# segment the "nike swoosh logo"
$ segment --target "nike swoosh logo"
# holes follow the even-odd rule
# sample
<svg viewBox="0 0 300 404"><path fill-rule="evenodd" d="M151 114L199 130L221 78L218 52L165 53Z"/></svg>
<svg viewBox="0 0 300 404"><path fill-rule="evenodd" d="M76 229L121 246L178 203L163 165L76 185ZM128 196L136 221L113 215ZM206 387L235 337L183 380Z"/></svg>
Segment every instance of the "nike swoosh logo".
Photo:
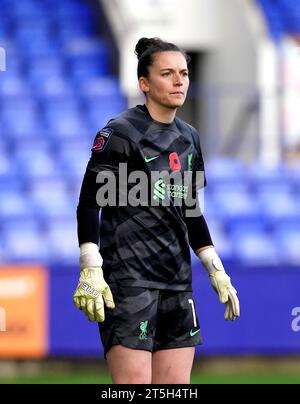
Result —
<svg viewBox="0 0 300 404"><path fill-rule="evenodd" d="M197 331L190 330L190 336L192 337L201 331L200 330L200 329L196 330Z"/></svg>
<svg viewBox="0 0 300 404"><path fill-rule="evenodd" d="M148 163L160 157L158 156L150 158L145 157L145 162Z"/></svg>

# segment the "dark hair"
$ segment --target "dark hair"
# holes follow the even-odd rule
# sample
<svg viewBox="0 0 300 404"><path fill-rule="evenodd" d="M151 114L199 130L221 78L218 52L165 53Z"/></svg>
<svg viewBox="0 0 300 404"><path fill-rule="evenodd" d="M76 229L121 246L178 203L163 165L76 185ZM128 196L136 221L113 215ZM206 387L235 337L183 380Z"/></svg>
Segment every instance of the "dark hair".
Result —
<svg viewBox="0 0 300 404"><path fill-rule="evenodd" d="M167 51L171 51L180 52L185 58L188 64L190 62L190 58L185 51L181 49L176 45L172 43L165 42L159 38L146 38L144 37L139 40L137 44L135 49L135 53L138 58L138 66L137 70L138 78L143 77L148 77L149 72L148 68L152 65L154 60L153 55L157 53Z"/></svg>

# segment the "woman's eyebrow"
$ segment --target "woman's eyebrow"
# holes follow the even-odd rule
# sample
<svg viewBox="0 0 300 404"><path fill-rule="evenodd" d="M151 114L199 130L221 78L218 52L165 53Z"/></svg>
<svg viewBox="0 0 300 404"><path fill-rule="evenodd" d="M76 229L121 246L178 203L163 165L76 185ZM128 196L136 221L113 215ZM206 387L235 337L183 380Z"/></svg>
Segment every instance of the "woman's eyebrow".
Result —
<svg viewBox="0 0 300 404"><path fill-rule="evenodd" d="M172 71L172 72L176 70L172 68L163 68L159 70L162 72L163 71ZM180 72L188 72L188 69L184 68L185 69L180 70Z"/></svg>

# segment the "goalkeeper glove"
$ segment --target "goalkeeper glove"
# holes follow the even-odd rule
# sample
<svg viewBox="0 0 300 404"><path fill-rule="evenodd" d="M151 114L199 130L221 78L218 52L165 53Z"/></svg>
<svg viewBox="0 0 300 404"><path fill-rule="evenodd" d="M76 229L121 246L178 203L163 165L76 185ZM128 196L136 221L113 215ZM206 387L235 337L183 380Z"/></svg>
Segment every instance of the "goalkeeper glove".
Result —
<svg viewBox="0 0 300 404"><path fill-rule="evenodd" d="M237 292L231 283L230 277L226 273L222 263L213 246L209 248L204 250L197 254L203 265L207 271L209 275L212 285L214 289L218 294L221 303L226 304L225 317L224 315L225 320L229 320L233 321L240 316L240 310L239 301L237 297Z"/></svg>
<svg viewBox="0 0 300 404"><path fill-rule="evenodd" d="M86 243L80 246L80 269L81 269L79 282L73 297L74 304L81 310L83 310L90 321L94 321L103 322L105 318L104 307L104 301L108 308L113 308L115 307L112 294L110 289L103 277L102 266L103 261L96 244L92 243Z"/></svg>

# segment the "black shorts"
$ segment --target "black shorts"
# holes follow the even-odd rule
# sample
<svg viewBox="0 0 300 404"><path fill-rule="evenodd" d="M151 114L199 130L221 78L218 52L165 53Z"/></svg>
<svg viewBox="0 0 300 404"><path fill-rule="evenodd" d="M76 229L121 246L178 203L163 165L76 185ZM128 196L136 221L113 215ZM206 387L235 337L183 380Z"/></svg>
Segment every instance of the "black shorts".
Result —
<svg viewBox="0 0 300 404"><path fill-rule="evenodd" d="M183 347L190 347L202 344L200 328L197 316L192 292L188 291L177 291L124 287L111 287L114 298L116 309L109 309L105 308L105 313L106 317L104 322L99 324L100 333L105 355L113 345L121 345L129 348L149 351L153 352L158 350Z"/></svg>

